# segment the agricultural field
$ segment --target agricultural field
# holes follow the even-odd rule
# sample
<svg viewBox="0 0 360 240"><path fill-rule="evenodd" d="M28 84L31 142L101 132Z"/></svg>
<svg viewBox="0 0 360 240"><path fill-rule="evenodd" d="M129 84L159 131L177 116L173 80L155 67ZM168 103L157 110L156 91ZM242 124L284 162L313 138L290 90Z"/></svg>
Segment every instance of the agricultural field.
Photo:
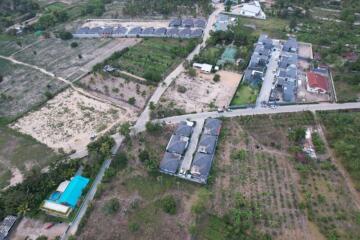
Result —
<svg viewBox="0 0 360 240"><path fill-rule="evenodd" d="M192 204L196 199L196 192L201 188L194 184L171 177L158 174L157 165L160 161L169 139L173 130L172 126L168 126L155 133L142 133L134 137L123 146L121 150L121 154L125 154L127 161L127 167L123 167L114 174L115 166L112 165L96 195L96 198L91 207L91 211L88 216L82 224L78 234L77 239L84 239L88 240L97 239L113 239L117 238L126 239L187 239L191 222L191 208ZM176 208L171 204L166 205L165 200L169 198L175 199ZM116 228L108 228L109 225L116 225ZM138 154L142 152L141 156ZM175 201L168 201L172 203Z"/></svg>
<svg viewBox="0 0 360 240"><path fill-rule="evenodd" d="M99 191L90 212L79 233L79 239L112 239L117 236L123 236L127 239L136 239L140 236L147 239L168 238L172 232L171 239L228 239L235 236L242 240L245 236L254 239L355 239L359 234L359 212L356 206L356 200L344 178L337 168L333 158L326 148L317 148L318 161L309 159L301 161L296 157L302 142L298 129L312 128L319 132L316 146L325 146L317 143L325 141L319 127L311 113L306 112L297 114L285 114L266 116L253 116L223 119L223 125L213 168L206 188L171 177L157 174L157 167L171 133L169 125L160 137L161 130L156 133L143 133L131 139L121 151L128 156L128 167L115 174L110 174L110 179L106 178ZM176 200L176 210L174 214L164 213L162 201L166 195L172 195ZM117 201L120 206L109 215L110 201ZM109 231L103 224L110 223L120 226ZM154 136L160 144L155 147L152 143ZM242 219L241 223L234 221L235 214Z"/></svg>
<svg viewBox="0 0 360 240"><path fill-rule="evenodd" d="M162 39L145 39L140 43L126 51L118 57L112 59L107 63L109 64L120 69L120 70L128 72L137 76L142 77L152 82L159 82L181 62L196 45L195 40Z"/></svg>
<svg viewBox="0 0 360 240"><path fill-rule="evenodd" d="M62 152L69 153L73 151L81 151L85 149L92 136L100 134L110 129L115 124L119 124L123 122L133 120L134 113L111 105L86 96L72 89L67 89L50 100L41 108L24 116L11 125L11 127L23 133L28 134L53 149Z"/></svg>
<svg viewBox="0 0 360 240"><path fill-rule="evenodd" d="M259 93L259 89L253 88L247 85L241 84L238 88L231 102L231 105L237 105L250 104L254 104L256 101L257 97Z"/></svg>
<svg viewBox="0 0 360 240"><path fill-rule="evenodd" d="M16 36L18 37L2 34L0 34L0 55L6 56L10 56L11 54L15 53L28 45L40 40L34 33L28 33L30 34L25 34L21 36Z"/></svg>
<svg viewBox="0 0 360 240"><path fill-rule="evenodd" d="M0 126L0 190L9 185L14 185L22 181L24 175L34 167L37 168L42 169L48 166L52 162L61 159L61 155L57 154L45 145L38 142L30 136L19 133L5 126Z"/></svg>
<svg viewBox="0 0 360 240"><path fill-rule="evenodd" d="M184 109L186 113L195 112L200 112L210 110L218 107L229 106L232 98L241 79L241 74L227 71L218 71L216 74L220 75L220 80L217 82L213 80L215 74L206 74L198 72L196 76L192 77L185 73L182 73L167 90L160 101L161 103L174 102L178 108Z"/></svg>
<svg viewBox="0 0 360 240"><path fill-rule="evenodd" d="M122 77L116 77L106 74L92 74L83 78L79 81L81 86L93 93L106 98L118 105L126 105L129 107L134 107L136 111L142 110L154 90L153 86L147 84L146 80L142 80L131 78L126 75L122 75Z"/></svg>
<svg viewBox="0 0 360 240"><path fill-rule="evenodd" d="M65 83L42 73L42 72L25 66L13 64L6 60L0 59L0 71L3 79L0 83L0 118L5 118L12 119L28 111L42 103L66 87Z"/></svg>
<svg viewBox="0 0 360 240"><path fill-rule="evenodd" d="M71 80L75 80L84 73L90 72L93 66L107 58L115 51L119 51L127 47L133 46L141 40L135 39L86 39L76 40L76 39L65 41L54 38L45 39L33 45L14 55L14 57L18 60L44 68L49 71L54 73L58 76ZM78 42L78 47L71 47L71 42Z"/></svg>

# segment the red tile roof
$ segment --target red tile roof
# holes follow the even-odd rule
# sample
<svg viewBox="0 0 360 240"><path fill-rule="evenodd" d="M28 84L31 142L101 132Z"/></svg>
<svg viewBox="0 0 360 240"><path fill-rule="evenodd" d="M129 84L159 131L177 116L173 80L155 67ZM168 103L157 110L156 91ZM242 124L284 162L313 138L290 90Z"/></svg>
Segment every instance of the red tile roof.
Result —
<svg viewBox="0 0 360 240"><path fill-rule="evenodd" d="M322 89L326 91L328 90L328 78L319 74L312 72L307 72L307 77L309 86L312 88L317 88Z"/></svg>

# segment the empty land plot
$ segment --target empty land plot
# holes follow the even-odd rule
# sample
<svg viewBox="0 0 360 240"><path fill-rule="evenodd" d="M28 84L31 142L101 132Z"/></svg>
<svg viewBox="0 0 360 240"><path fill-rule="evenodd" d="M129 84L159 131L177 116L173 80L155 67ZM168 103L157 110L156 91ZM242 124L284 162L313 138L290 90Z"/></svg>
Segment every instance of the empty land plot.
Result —
<svg viewBox="0 0 360 240"><path fill-rule="evenodd" d="M62 39L50 38L39 42L28 48L14 55L15 58L21 61L41 67L62 77L67 78L79 71L88 72L92 69L93 66L107 58L115 51L119 51L125 48L133 45L140 41L139 39L87 39L63 41ZM70 46L72 42L77 42L79 47L73 48Z"/></svg>
<svg viewBox="0 0 360 240"><path fill-rule="evenodd" d="M34 34L27 34L19 36L13 36L0 34L0 55L9 56L14 53L24 48L30 44L32 44L36 42L36 41L40 39Z"/></svg>
<svg viewBox="0 0 360 240"><path fill-rule="evenodd" d="M231 102L231 105L237 105L250 104L254 104L256 101L257 97L259 93L259 89L258 88L254 88L248 85L242 84L238 87L238 88Z"/></svg>
<svg viewBox="0 0 360 240"><path fill-rule="evenodd" d="M158 82L162 80L174 67L180 63L182 59L186 57L190 51L194 48L196 43L195 40L164 39L163 39L144 39L142 42L131 48L119 57L111 60L109 64L127 72L154 82Z"/></svg>
<svg viewBox="0 0 360 240"><path fill-rule="evenodd" d="M81 229L77 239L93 240L98 239L108 240L113 239L177 239L181 240L185 239L189 239L189 229L192 220L191 207L193 203L200 186L165 175L159 175L157 167L149 172L150 167L148 164L149 160L158 165L163 155L167 144L173 130L172 128L165 128L158 134L153 135L146 133L139 134L126 143L121 150L128 158L128 167L116 173L112 179L107 179L103 182L101 190L98 194L98 198L94 200L91 214L86 219L86 225ZM162 208L163 206L162 199L166 196L173 196L176 202L176 211L172 214L165 213ZM112 214L106 214L105 204L111 199L116 199L120 204L120 209ZM148 159L140 160L139 153L145 151L150 154ZM114 227L109 228L109 226L118 226Z"/></svg>
<svg viewBox="0 0 360 240"><path fill-rule="evenodd" d="M316 123L310 113L300 113L298 114L284 114L269 116L246 117L238 119L241 127L246 130L246 135L257 141L257 148L264 149L264 152L268 151L274 155L281 154L275 159L280 159L281 155L287 162L287 169L283 168L279 168L271 177L279 177L279 172L286 171L291 175L295 177L294 190L289 184L288 189L299 196L297 202L285 196L281 197L281 192L278 200L282 205L286 205L290 204L300 210L307 218L310 223L315 223L318 229L322 235L329 239L336 237L343 239L355 239L360 233L359 222L356 220L359 215L359 210L356 206L355 201L343 177L334 164L335 159L330 158L319 161L308 159L304 161L294 157L296 152L298 152L297 148L302 148L301 143L295 143L290 136L298 129L302 129L306 127L311 127L316 128ZM275 194L279 194L279 185L275 184ZM317 239L316 232L308 234L314 239ZM305 224L301 222L295 225L301 226ZM288 184L291 182L285 181L280 184ZM288 217L284 217L282 221L287 221ZM289 216L291 221L293 217ZM303 234L307 234L306 230Z"/></svg>
<svg viewBox="0 0 360 240"><path fill-rule="evenodd" d="M35 106L47 100L47 99L66 87L65 83L55 79L36 70L22 65L14 64L6 60L0 59L0 71L3 78L0 84L0 117L4 117L13 118L29 110Z"/></svg>
<svg viewBox="0 0 360 240"><path fill-rule="evenodd" d="M229 106L232 98L241 79L241 74L225 71L219 71L220 81L215 83L213 80L214 74L204 74L200 73L194 78L189 76L185 73L183 73L175 80L173 85L169 88L167 90L161 100L161 102L175 102L177 106L182 108L187 112L199 112L211 109L216 106L218 107Z"/></svg>
<svg viewBox="0 0 360 240"><path fill-rule="evenodd" d="M15 184L22 180L23 175L33 167L37 167L41 169L47 166L52 162L61 158L61 156L57 154L45 145L38 142L30 136L19 133L5 126L0 126L0 168L1 166L0 175L0 190L11 183Z"/></svg>
<svg viewBox="0 0 360 240"><path fill-rule="evenodd" d="M286 32L283 30L288 26L289 22L286 20L275 17L267 17L266 21L262 20L243 17L239 17L241 23L245 25L253 27L254 25L255 29L254 34L258 35L262 33L266 32L270 37L280 39L285 39L286 37Z"/></svg>
<svg viewBox="0 0 360 240"><path fill-rule="evenodd" d="M148 99L151 95L154 90L154 87L146 84L139 81L130 80L119 77L115 77L104 74L105 75L97 74L92 74L87 76L80 80L81 86L82 86L91 91L102 95L109 98L112 101L119 105L125 105L132 101L131 99L134 98L135 102L131 104L136 108L137 112L142 109L145 105Z"/></svg>
<svg viewBox="0 0 360 240"><path fill-rule="evenodd" d="M46 103L47 104L37 111L27 114L12 125L13 128L30 135L41 142L56 150L61 149L68 153L74 150L83 150L90 141L90 137L96 134L101 133L107 130L116 123L132 120L134 114L102 102L86 97L71 89L67 89Z"/></svg>

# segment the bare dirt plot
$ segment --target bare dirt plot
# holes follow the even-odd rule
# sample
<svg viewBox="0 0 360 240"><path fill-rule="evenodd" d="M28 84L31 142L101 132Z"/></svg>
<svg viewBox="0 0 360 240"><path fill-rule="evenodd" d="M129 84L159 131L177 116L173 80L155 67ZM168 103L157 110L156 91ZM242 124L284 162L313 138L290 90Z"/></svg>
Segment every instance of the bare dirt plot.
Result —
<svg viewBox="0 0 360 240"><path fill-rule="evenodd" d="M45 223L39 220L30 219L25 217L21 221L17 227L15 232L12 233L12 238L10 238L16 240L31 239L35 239L40 236L43 235L48 237L48 239L55 239L55 237L60 236L64 233L68 225L69 224L63 223L59 223L48 229L45 228L51 223Z"/></svg>
<svg viewBox="0 0 360 240"><path fill-rule="evenodd" d="M90 137L95 134L99 134L107 130L116 123L120 123L126 121L133 120L134 113L128 112L124 110L96 100L87 97L69 88L46 103L46 105L39 110L28 114L20 119L11 126L23 133L29 134L36 139L54 149L62 149L68 153L74 150L83 150L90 141Z"/></svg>
<svg viewBox="0 0 360 240"><path fill-rule="evenodd" d="M298 54L300 58L311 59L313 59L313 57L312 44L308 43L299 43L299 47Z"/></svg>
<svg viewBox="0 0 360 240"><path fill-rule="evenodd" d="M180 240L189 239L189 228L193 219L191 212L191 208L196 191L200 189L200 186L165 175L148 174L144 163L140 161L138 156L141 151L145 149L149 152L156 163L158 163L162 157L164 150L173 130L172 128L165 128L160 134L152 135L143 133L132 138L131 144L127 144L120 150L127 154L128 158L128 167L118 173L112 180L102 184L100 197L95 200L93 204L93 210L87 219L87 223L77 238L83 240L95 240L100 239L104 240L119 239L135 240L140 239L178 239ZM173 215L165 213L161 208L160 199L168 195L173 195L177 202L176 213ZM117 199L120 203L120 208L118 212L112 215L106 215L103 210L106 202L113 198ZM109 228L108 226L118 226Z"/></svg>
<svg viewBox="0 0 360 240"><path fill-rule="evenodd" d="M29 110L35 106L47 100L50 96L55 94L65 87L65 83L61 82L36 70L20 65L13 64L6 60L0 59L0 68L3 79L0 83L0 117L14 117Z"/></svg>
<svg viewBox="0 0 360 240"><path fill-rule="evenodd" d="M173 85L166 91L162 98L161 102L171 101L176 103L177 106L183 108L187 112L200 112L208 110L212 107L208 105L212 104L218 107L229 106L232 98L236 91L238 85L241 79L241 74L225 71L220 71L216 73L220 75L220 82L214 82L213 80L214 74L205 74L199 73L196 77L192 78L185 73L183 73L175 80ZM179 88L185 87L186 91L182 93Z"/></svg>
<svg viewBox="0 0 360 240"><path fill-rule="evenodd" d="M154 87L149 85L143 84L139 81L137 82L118 77L115 77L107 75L95 74L97 75L92 74L87 76L80 80L81 86L93 92L109 98L112 101L119 105L124 105L130 107L135 107L136 111L140 111L145 105L148 99L151 95L154 90ZM135 103L132 105L128 104L130 98L135 98Z"/></svg>
<svg viewBox="0 0 360 240"><path fill-rule="evenodd" d="M65 41L54 38L46 39L14 55L15 58L21 61L41 67L62 77L71 79L71 75L76 74L79 70L85 73L90 71L95 64L101 62L115 52L127 47L132 46L142 40L138 39L76 39ZM73 42L77 42L80 46L73 48L69 45Z"/></svg>

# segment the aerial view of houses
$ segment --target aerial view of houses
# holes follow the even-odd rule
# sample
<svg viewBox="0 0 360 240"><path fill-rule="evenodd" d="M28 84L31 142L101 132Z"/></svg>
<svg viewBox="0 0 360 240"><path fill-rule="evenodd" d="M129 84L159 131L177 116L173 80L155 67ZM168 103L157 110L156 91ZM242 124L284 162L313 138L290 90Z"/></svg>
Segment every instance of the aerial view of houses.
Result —
<svg viewBox="0 0 360 240"><path fill-rule="evenodd" d="M360 231L360 1L230 0L0 0L0 240L108 240L119 239L230 240L234 239L278 240L359 239Z"/></svg>

